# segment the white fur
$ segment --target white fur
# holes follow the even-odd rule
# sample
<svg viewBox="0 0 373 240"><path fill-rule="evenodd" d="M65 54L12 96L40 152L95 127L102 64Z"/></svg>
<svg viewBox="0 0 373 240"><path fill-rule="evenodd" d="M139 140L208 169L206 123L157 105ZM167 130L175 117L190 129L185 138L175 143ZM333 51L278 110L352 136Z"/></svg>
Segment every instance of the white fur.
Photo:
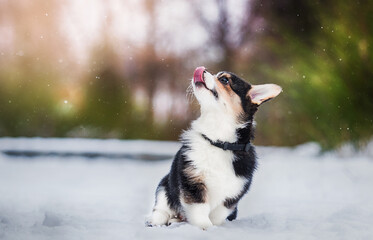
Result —
<svg viewBox="0 0 373 240"><path fill-rule="evenodd" d="M202 137L200 133L193 130L184 134L182 137L189 138L191 150L187 152L187 158L193 161L192 163L196 169L196 174L203 176L204 182L207 188L207 200L211 207L213 209L223 202L227 198L232 198L238 195L246 182L246 179L242 177L237 177L233 168L232 162L234 161L234 154L230 151L225 151L212 145Z"/></svg>
<svg viewBox="0 0 373 240"><path fill-rule="evenodd" d="M209 204L205 203L201 204L202 203L189 204L185 204L182 200L182 203L186 216L187 219L190 224L197 226L205 230L213 225L210 219L209 218L210 209L211 209Z"/></svg>

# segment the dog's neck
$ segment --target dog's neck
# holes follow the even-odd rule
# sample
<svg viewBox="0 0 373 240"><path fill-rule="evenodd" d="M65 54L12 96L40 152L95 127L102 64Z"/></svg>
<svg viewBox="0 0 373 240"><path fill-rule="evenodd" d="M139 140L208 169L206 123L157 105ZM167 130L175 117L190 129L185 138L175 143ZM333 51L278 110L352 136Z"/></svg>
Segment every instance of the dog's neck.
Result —
<svg viewBox="0 0 373 240"><path fill-rule="evenodd" d="M230 143L239 142L245 143L250 141L252 132L252 123L253 122L249 121L243 124L237 122L237 118L234 116L216 111L202 111L199 118L192 122L190 130L206 136L210 139L214 141L220 140L221 141L232 142Z"/></svg>

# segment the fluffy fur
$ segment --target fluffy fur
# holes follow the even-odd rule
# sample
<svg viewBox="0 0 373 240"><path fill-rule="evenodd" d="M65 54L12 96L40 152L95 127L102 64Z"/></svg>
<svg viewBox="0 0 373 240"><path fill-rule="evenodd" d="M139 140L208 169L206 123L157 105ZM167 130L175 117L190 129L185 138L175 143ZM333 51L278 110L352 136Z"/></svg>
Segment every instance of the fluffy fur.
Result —
<svg viewBox="0 0 373 240"><path fill-rule="evenodd" d="M201 116L191 123L191 128L183 133L181 139L183 145L176 155L172 164L170 172L161 180L157 188L155 203L151 217L147 222L147 226L167 225L177 221L186 221L205 230L212 225L220 225L226 220L234 220L237 215L237 203L249 189L256 166L256 155L253 145L246 151L238 151L224 150L213 145L202 136L203 134L213 141L220 141L234 143L249 143L253 138L253 116L260 104L276 96L281 92L281 88L275 84L251 85L232 73L226 72L220 72L214 76L201 67L196 69L192 83L194 94L200 104L201 110Z"/></svg>

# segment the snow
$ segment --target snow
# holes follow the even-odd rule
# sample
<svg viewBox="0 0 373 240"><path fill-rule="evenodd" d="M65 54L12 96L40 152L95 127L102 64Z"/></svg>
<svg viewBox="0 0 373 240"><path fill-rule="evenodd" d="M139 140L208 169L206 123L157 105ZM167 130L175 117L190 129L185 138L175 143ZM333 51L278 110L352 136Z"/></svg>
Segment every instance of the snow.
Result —
<svg viewBox="0 0 373 240"><path fill-rule="evenodd" d="M238 220L204 231L185 223L178 223L167 227L145 228L144 223L145 218L152 208L155 188L159 180L169 170L171 159L160 161L146 161L106 158L104 154L158 154L170 156L175 154L180 144L172 142L131 141L108 140L20 138L0 138L0 152L11 150L16 151L56 152L80 152L102 153L98 158L92 159L77 155L66 157L59 155L46 155L30 157L20 156L16 157L0 153L0 239L228 239L373 239L373 231L370 226L373 222L373 142L365 150L357 153L345 146L341 151L320 154L320 147L312 142L295 148L257 147L259 158L259 167L255 175L252 188L239 204Z"/></svg>

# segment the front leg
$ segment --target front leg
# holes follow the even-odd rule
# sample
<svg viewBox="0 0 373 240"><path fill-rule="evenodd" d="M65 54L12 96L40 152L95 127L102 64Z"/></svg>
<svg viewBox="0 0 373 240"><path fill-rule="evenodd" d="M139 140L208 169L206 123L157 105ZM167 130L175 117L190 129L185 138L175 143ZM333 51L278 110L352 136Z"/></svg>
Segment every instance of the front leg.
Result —
<svg viewBox="0 0 373 240"><path fill-rule="evenodd" d="M222 204L213 209L209 215L209 217L213 225L220 225L224 223L228 216L230 216L233 210L226 207Z"/></svg>
<svg viewBox="0 0 373 240"><path fill-rule="evenodd" d="M207 203L193 203L191 204L185 204L184 207L185 212L186 216L188 222L193 225L199 227L204 230L214 225L213 224L209 217L210 209L210 205Z"/></svg>

